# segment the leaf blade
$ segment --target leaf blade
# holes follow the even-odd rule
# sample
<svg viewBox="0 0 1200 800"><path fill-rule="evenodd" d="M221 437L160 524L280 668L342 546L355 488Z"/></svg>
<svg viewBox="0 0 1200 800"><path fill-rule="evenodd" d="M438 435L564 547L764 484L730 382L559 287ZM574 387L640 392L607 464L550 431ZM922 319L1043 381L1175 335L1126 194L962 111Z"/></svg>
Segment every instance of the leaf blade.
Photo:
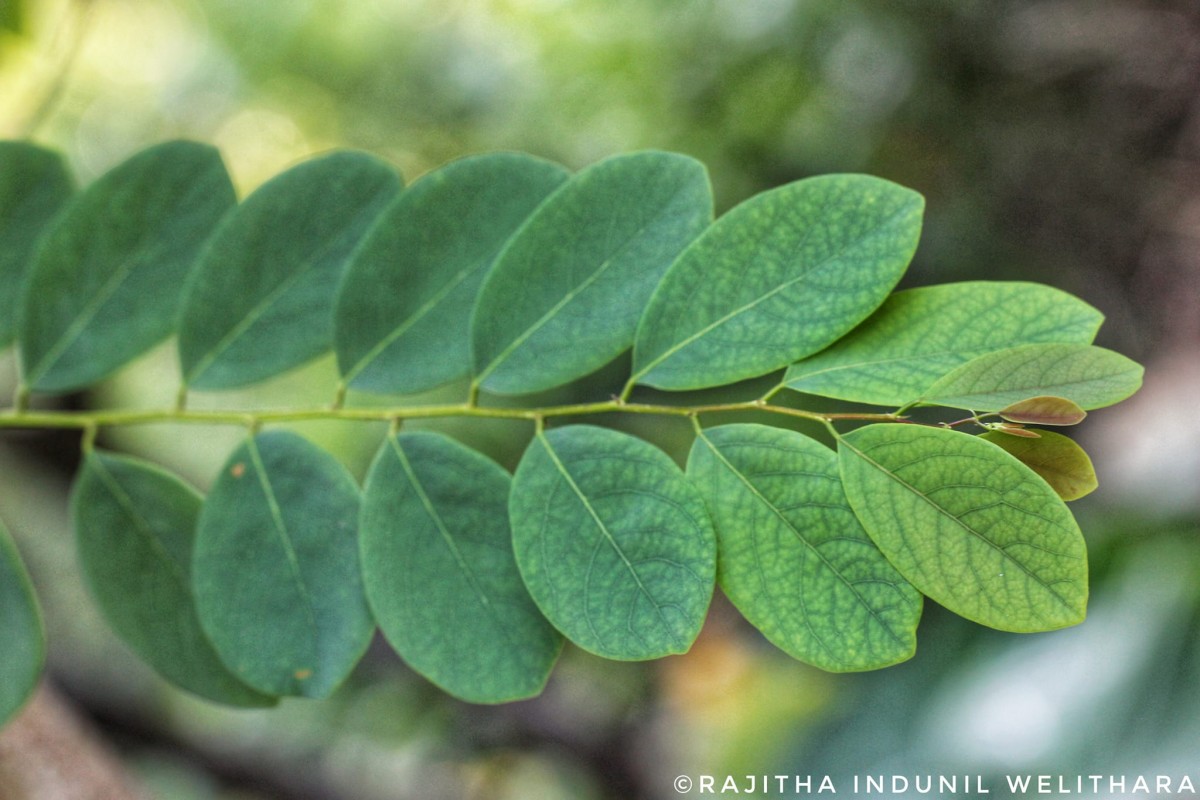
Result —
<svg viewBox="0 0 1200 800"><path fill-rule="evenodd" d="M983 433L981 437L1005 450L1042 477L1065 502L1082 498L1098 488L1098 480L1092 463L1086 452L1070 438L1052 431L1042 431L1037 439L1015 439L1000 433Z"/></svg>
<svg viewBox="0 0 1200 800"><path fill-rule="evenodd" d="M328 350L333 342L333 301L351 252L400 188L400 178L388 164L364 153L340 151L304 162L271 179L242 202L214 232L187 285L180 321L178 348L186 386L193 389L216 390L248 385L296 367Z"/></svg>
<svg viewBox="0 0 1200 800"><path fill-rule="evenodd" d="M35 690L45 662L46 646L41 614L29 576L17 550L6 529L0 524L0 633L5 644L4 658L0 658L0 726L4 725L18 713Z"/></svg>
<svg viewBox="0 0 1200 800"><path fill-rule="evenodd" d="M126 457L94 451L86 456L72 493L71 508L80 563L93 598L113 629L140 658L173 684L205 698L230 705L251 707L274 705L275 699L251 690L227 670L201 628L192 592L191 557L195 525L201 506L201 497L176 477L148 463Z"/></svg>
<svg viewBox="0 0 1200 800"><path fill-rule="evenodd" d="M1087 612L1087 552L1081 532L1060 498L1038 477L1006 452L986 441L951 430L911 425L877 424L855 430L839 439L839 462L850 504L882 552L918 590L957 614L987 626L1014 632L1050 630L1079 623Z"/></svg>
<svg viewBox="0 0 1200 800"><path fill-rule="evenodd" d="M11 343L15 336L15 320L21 290L40 235L50 224L53 218L67 203L73 193L72 181L59 155L26 142L0 140L0 348Z"/></svg>
<svg viewBox="0 0 1200 800"><path fill-rule="evenodd" d="M361 519L361 543L366 593L386 639L412 667L455 697L477 703L497 703L536 696L543 688L561 649L562 638L538 611L522 581L515 560L506 510L511 479L496 463L440 435L422 432L389 436L378 453L366 481Z"/></svg>
<svg viewBox="0 0 1200 800"><path fill-rule="evenodd" d="M471 324L476 383L487 391L504 394L521 394L552 388L587 374L608 362L632 345L635 329L647 299L673 259L712 219L712 197L706 171L702 164L683 155L649 151L612 157L580 172L546 200L508 243L482 286Z"/></svg>
<svg viewBox="0 0 1200 800"><path fill-rule="evenodd" d="M1051 395L1067 399L1086 411L1121 402L1141 387L1143 368L1124 356L1106 349L1084 344L1029 344L982 355L962 365L935 382L921 398L922 402L977 411L996 411L1034 396Z"/></svg>
<svg viewBox="0 0 1200 800"><path fill-rule="evenodd" d="M837 672L877 669L909 659L914 653L923 597L886 560L862 527L846 499L834 452L799 433L761 425L737 424L702 430L689 455L687 475L704 493L718 536L718 583L740 612L772 642L796 659Z"/></svg>
<svg viewBox="0 0 1200 800"><path fill-rule="evenodd" d="M371 229L349 264L337 299L335 330L339 369L349 388L384 393L417 393L467 375L471 370L469 319L482 282L504 244L537 206L569 176L563 167L522 154L497 153L463 159L443 167L417 181L391 204Z"/></svg>
<svg viewBox="0 0 1200 800"><path fill-rule="evenodd" d="M537 437L527 450L515 474L509 504L515 555L526 586L547 619L577 645L603 657L620 660L649 659L686 651L698 633L711 597L715 576L716 542L704 503L668 456L645 442L612 430L577 424L553 430Z"/></svg>
<svg viewBox="0 0 1200 800"><path fill-rule="evenodd" d="M184 281L196 256L219 217L234 203L233 189L218 152L210 146L188 141L176 141L148 148L114 168L77 195L46 232L24 286L17 323L25 385L36 391L58 392L81 388L105 377L168 336L174 328Z"/></svg>
<svg viewBox="0 0 1200 800"><path fill-rule="evenodd" d="M1102 313L1070 294L1047 286L1022 282L973 281L908 289L892 294L870 318L830 347L790 367L784 380L789 389L848 401L898 407L921 395L940 377L977 356L1016 345L1042 342L1090 344L1103 320Z"/></svg>
<svg viewBox="0 0 1200 800"><path fill-rule="evenodd" d="M904 272L916 248L924 202L919 194L881 179L857 175L833 175L806 179L757 195L721 217L678 258L652 296L639 326L634 348L634 382L670 390L696 389L729 383L772 372L831 344L868 316L885 298Z"/></svg>
<svg viewBox="0 0 1200 800"><path fill-rule="evenodd" d="M222 660L242 681L265 694L325 697L343 681L368 646L375 626L362 591L357 542L358 489L349 475L334 458L294 433L272 430L249 439L232 454L205 501L197 525L193 578L201 622Z"/></svg>

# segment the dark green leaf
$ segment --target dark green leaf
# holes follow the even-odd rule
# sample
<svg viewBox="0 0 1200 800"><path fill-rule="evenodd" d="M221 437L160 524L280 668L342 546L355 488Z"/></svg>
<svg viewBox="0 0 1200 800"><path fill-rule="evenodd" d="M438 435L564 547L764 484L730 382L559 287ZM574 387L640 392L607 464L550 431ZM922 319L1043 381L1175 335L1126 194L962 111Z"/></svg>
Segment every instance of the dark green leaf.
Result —
<svg viewBox="0 0 1200 800"><path fill-rule="evenodd" d="M0 727L8 722L23 706L35 689L40 677L45 659L45 643L41 617L34 591L19 555L7 531L0 524L0 642L4 643L0 655Z"/></svg>
<svg viewBox="0 0 1200 800"><path fill-rule="evenodd" d="M385 211L351 259L339 295L336 311L336 349L340 370L349 388L384 393L416 393L464 376L471 372L469 321L481 283L500 249L547 195L567 179L568 173L557 165L525 155L501 153L462 159L431 173L410 187Z"/></svg>
<svg viewBox="0 0 1200 800"><path fill-rule="evenodd" d="M202 499L199 494L172 475L146 462L94 451L86 457L73 492L72 512L81 567L95 599L113 629L139 656L174 684L208 699L237 706L264 706L276 702L242 684L225 668L201 628L192 593L192 551Z"/></svg>
<svg viewBox="0 0 1200 800"><path fill-rule="evenodd" d="M387 640L412 667L455 696L472 702L495 703L535 696L542 690L561 648L561 637L539 612L522 581L513 555L507 508L511 479L503 469L476 452L435 433L411 433L387 438L377 456L366 481L361 518L361 544L366 594Z"/></svg>
<svg viewBox="0 0 1200 800"><path fill-rule="evenodd" d="M920 232L923 200L919 194L881 179L856 175L833 175L802 180L753 197L724 215L679 257L653 295L638 328L634 351L634 381L663 389L690 389L721 385L771 372L830 345L864 319L883 302L912 259Z"/></svg>
<svg viewBox="0 0 1200 800"><path fill-rule="evenodd" d="M227 462L203 506L198 523L193 572L197 605L203 626L226 665L247 684L267 694L324 697L336 688L360 659L375 629L363 592L357 542L358 487L335 458L291 432L275 431L257 435L238 448Z"/></svg>
<svg viewBox="0 0 1200 800"><path fill-rule="evenodd" d="M560 428L538 436L526 452L515 474L509 506L517 564L532 596L549 620L572 641L592 653L618 660L650 659L687 651L700 630L714 587L716 540L704 503L673 461L648 443L612 430L583 425Z"/></svg>
<svg viewBox="0 0 1200 800"><path fill-rule="evenodd" d="M1045 482L1004 450L978 437L944 429L914 425L880 424L858 429L839 439L840 464L848 500L868 533L900 573L927 596L964 617L1001 630L1028 632L1054 629L1082 622L1086 611L1088 573L1085 542L1071 513Z"/></svg>
<svg viewBox="0 0 1200 800"><path fill-rule="evenodd" d="M267 182L222 221L200 259L186 292L179 336L179 350L186 385L195 389L225 389L253 383L296 367L332 347L334 297L352 251L402 186L397 175L387 163L361 152L337 152L302 163Z"/></svg>
<svg viewBox="0 0 1200 800"><path fill-rule="evenodd" d="M175 141L149 148L108 172L75 198L47 230L25 284L17 326L25 385L37 391L65 391L84 387L104 377L168 336L175 328L182 286L199 250L217 222L236 198L217 149L193 142Z"/></svg>
<svg viewBox="0 0 1200 800"><path fill-rule="evenodd" d="M769 640L794 657L828 670L841 671L876 669L908 659L914 653L923 597L887 561L861 526L846 500L835 452L798 433L762 425L740 424L707 429L695 440L686 472L705 497L718 537L718 582L731 601Z"/></svg>
<svg viewBox="0 0 1200 800"><path fill-rule="evenodd" d="M59 155L26 142L4 141L0 143L0 347L10 344L15 335L14 319L17 312L19 295L40 235L70 198L72 191L72 182Z"/></svg>
<svg viewBox="0 0 1200 800"><path fill-rule="evenodd" d="M978 411L995 411L1034 396L1049 395L1068 399L1083 409L1093 409L1115 404L1135 393L1141 385L1143 370L1141 366L1118 353L1094 346L1079 344L1031 344L990 353L976 358L947 374L928 389L922 399L926 403Z"/></svg>
<svg viewBox="0 0 1200 800"><path fill-rule="evenodd" d="M712 197L706 172L702 164L679 154L644 152L610 158L579 173L551 196L509 241L483 285L471 324L476 383L492 393L519 394L551 388L587 374L613 359L630 346L645 303L673 259L712 219Z"/></svg>
<svg viewBox="0 0 1200 800"><path fill-rule="evenodd" d="M797 391L852 401L899 407L922 395L937 379L975 357L1001 349L1029 343L1091 343L1104 317L1088 304L1060 290L1032 283L979 281L925 287L896 292L861 325L828 348L790 367L785 377L786 386Z"/></svg>
<svg viewBox="0 0 1200 800"><path fill-rule="evenodd" d="M1092 463L1086 452L1070 438L1051 431L1039 431L1040 436L1036 440L1024 439L1014 439L1001 433L984 433L981 438L991 442L1015 457L1043 478L1064 501L1072 501L1088 495L1097 488L1098 482Z"/></svg>

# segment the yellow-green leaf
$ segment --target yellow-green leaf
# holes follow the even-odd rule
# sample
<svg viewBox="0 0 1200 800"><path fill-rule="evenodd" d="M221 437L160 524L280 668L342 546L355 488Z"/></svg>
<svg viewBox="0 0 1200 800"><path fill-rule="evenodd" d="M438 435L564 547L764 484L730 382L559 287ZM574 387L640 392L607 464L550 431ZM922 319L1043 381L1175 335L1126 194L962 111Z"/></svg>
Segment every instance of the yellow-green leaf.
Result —
<svg viewBox="0 0 1200 800"><path fill-rule="evenodd" d="M1004 631L1029 632L1060 628L1082 621L1086 612L1088 577L1086 545L1077 524L1059 496L1035 473L996 444L957 431L916 425L877 424L855 430L839 439L840 465L849 502L868 533L898 571L925 595L966 618Z"/></svg>

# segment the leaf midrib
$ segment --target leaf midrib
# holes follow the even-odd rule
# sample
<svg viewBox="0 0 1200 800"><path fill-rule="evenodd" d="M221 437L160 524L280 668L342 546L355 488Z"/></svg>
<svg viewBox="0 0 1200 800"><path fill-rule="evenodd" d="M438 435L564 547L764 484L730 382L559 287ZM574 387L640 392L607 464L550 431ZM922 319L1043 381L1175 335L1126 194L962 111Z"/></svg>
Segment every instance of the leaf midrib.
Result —
<svg viewBox="0 0 1200 800"><path fill-rule="evenodd" d="M298 557L294 548L280 507L255 439L251 438L247 443L247 448L277 533L296 586L304 605L305 615L312 633L312 647L314 660L319 661L320 635L314 604L303 577ZM311 668L316 669L316 663Z"/></svg>
<svg viewBox="0 0 1200 800"><path fill-rule="evenodd" d="M618 556L633 579L639 591L651 604L665 630L669 633L675 647L679 647L681 643L673 627L662 612L662 607L646 587L636 569L599 515L554 450L544 433L539 433L537 437L557 470L569 486L603 536L603 539Z"/></svg>

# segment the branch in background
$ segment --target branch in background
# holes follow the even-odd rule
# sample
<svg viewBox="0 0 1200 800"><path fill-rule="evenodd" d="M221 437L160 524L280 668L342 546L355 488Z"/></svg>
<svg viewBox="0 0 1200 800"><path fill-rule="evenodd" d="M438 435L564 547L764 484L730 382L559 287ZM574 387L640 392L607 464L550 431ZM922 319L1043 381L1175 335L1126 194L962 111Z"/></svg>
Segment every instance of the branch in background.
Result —
<svg viewBox="0 0 1200 800"><path fill-rule="evenodd" d="M44 682L23 712L0 735L0 796L8 800L145 800L145 795L134 786L117 759L91 729L53 688Z"/></svg>

